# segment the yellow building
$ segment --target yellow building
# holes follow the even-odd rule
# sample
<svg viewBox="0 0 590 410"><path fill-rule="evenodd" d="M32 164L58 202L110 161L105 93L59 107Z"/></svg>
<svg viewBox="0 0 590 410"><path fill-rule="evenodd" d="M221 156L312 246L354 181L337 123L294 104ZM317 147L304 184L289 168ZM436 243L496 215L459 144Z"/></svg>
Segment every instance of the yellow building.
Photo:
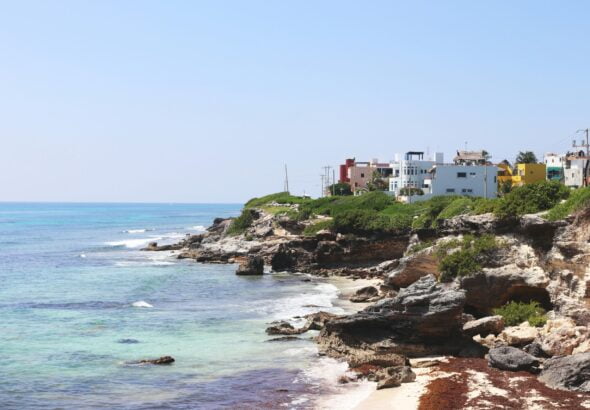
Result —
<svg viewBox="0 0 590 410"><path fill-rule="evenodd" d="M519 186L545 180L546 178L546 164L531 163L525 164L526 163L517 164L512 168L506 164L502 163L497 166L502 169L498 173L498 183L500 184L510 182L512 186Z"/></svg>

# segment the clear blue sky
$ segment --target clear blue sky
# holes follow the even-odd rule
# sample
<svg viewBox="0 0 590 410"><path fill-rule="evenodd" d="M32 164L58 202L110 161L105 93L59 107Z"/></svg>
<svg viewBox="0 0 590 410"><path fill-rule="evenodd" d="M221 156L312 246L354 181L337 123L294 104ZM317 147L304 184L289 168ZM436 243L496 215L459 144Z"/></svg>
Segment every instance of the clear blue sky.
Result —
<svg viewBox="0 0 590 410"><path fill-rule="evenodd" d="M590 126L590 2L521 1L159 1L18 1L2 1L0 16L0 201L61 201L241 202L250 197L282 190L284 162L289 166L292 192L319 194L320 166L339 164L345 157L391 159L395 153L410 150L442 150L448 158L468 140L468 148L487 148L494 160L513 159L518 150L532 149L540 156L546 151L567 151L577 129Z"/></svg>

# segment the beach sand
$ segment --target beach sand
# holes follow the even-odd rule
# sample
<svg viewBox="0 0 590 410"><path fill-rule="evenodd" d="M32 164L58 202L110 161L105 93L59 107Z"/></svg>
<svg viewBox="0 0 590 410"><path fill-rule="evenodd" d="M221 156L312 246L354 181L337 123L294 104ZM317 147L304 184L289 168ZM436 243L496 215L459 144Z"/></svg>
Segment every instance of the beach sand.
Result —
<svg viewBox="0 0 590 410"><path fill-rule="evenodd" d="M418 409L420 398L425 391L427 385L431 379L431 369L427 368L414 368L413 370L416 374L416 381L409 383L405 383L398 387L380 390L375 390L364 400L353 409L355 410L374 410L387 409L410 410ZM374 385L373 389L377 388L375 382Z"/></svg>

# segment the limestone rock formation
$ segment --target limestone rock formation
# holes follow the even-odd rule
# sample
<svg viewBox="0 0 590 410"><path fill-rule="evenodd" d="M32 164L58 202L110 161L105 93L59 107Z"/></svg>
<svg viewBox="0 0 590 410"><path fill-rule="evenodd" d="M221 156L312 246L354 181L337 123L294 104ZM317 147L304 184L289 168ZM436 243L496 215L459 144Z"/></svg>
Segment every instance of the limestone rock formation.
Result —
<svg viewBox="0 0 590 410"><path fill-rule="evenodd" d="M236 272L237 275L262 275L264 272L264 259L260 256L248 256L245 261L241 262Z"/></svg>

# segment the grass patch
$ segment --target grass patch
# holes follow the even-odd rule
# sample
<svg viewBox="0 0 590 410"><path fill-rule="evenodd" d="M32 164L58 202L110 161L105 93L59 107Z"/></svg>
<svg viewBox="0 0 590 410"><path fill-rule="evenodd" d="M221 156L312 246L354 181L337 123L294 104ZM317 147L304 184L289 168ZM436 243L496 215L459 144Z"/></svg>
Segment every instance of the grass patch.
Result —
<svg viewBox="0 0 590 410"><path fill-rule="evenodd" d="M437 251L437 256L440 258L439 269L441 273L440 282L449 282L458 277L468 276L481 270L489 261L495 251L500 248L500 244L493 235L488 235L477 237L470 235L465 235L463 240L453 240L441 245Z"/></svg>
<svg viewBox="0 0 590 410"><path fill-rule="evenodd" d="M307 226L306 227L303 231L303 235L308 236L312 236L316 234L318 232L326 229L330 230L332 229L334 224L332 220L326 219L328 220L323 220Z"/></svg>
<svg viewBox="0 0 590 410"><path fill-rule="evenodd" d="M528 321L530 325L535 327L542 326L546 323L547 319L545 314L545 310L541 307L537 301L532 301L528 303L518 302L512 301L499 308L494 309L494 314L502 316L504 319L506 326L515 326L527 321Z"/></svg>
<svg viewBox="0 0 590 410"><path fill-rule="evenodd" d="M549 220L553 221L563 219L572 214L590 205L590 187L583 187L585 188L580 188L572 192L568 199L564 202L558 204L549 211L546 217Z"/></svg>
<svg viewBox="0 0 590 410"><path fill-rule="evenodd" d="M260 197L251 199L245 204L244 208L250 208L261 207L264 205L274 202L280 204L290 205L295 204L301 204L312 201L311 199L298 196L291 195L287 192L280 192Z"/></svg>

